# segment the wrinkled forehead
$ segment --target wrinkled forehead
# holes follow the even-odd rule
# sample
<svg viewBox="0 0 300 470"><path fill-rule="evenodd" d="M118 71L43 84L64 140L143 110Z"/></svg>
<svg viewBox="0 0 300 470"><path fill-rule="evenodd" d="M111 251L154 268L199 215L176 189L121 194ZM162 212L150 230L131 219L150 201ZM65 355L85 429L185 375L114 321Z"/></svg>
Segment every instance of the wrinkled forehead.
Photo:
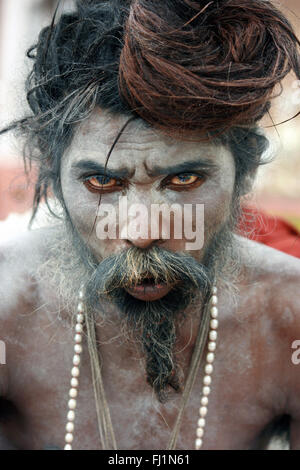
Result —
<svg viewBox="0 0 300 470"><path fill-rule="evenodd" d="M188 141L180 141L164 135L159 131L151 127L139 118L138 118L133 120L128 124L119 137L114 147L109 159L110 165L123 163L135 165L140 160L167 162L173 161L179 162L188 157L190 159L202 157L220 160L221 155L229 152L225 147L211 143ZM66 153L67 158L73 163L85 156L96 158L99 163L105 163L107 156L116 140L121 130L131 117L123 115L113 115L98 108L92 114L89 118L78 126L76 133L70 147Z"/></svg>
<svg viewBox="0 0 300 470"><path fill-rule="evenodd" d="M81 123L77 131L76 135L81 141L85 137L89 139L94 139L102 144L111 147L124 125L129 122L128 124L121 134L118 140L118 144L131 144L138 138L140 142L163 139L163 137L159 132L152 128L146 122L139 118L134 118L130 116L113 114L101 109L96 108L91 115L90 118ZM171 142L171 139L166 138L166 140Z"/></svg>

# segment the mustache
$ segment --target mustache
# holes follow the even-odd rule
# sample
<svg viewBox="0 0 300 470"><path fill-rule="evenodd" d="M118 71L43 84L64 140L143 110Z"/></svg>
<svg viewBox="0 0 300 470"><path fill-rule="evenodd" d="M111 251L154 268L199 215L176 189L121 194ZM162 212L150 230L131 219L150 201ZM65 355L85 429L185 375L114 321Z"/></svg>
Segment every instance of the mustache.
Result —
<svg viewBox="0 0 300 470"><path fill-rule="evenodd" d="M152 278L154 283L163 283L169 286L175 285L179 283L189 284L190 288L200 288L205 290L208 287L209 281L207 274L207 268L190 255L185 253L175 253L168 250L156 247L146 250L135 247L131 247L125 251L107 258L102 261L96 268L89 282L87 291L91 294L91 286L97 287L97 294L109 297L117 289L124 289L134 287L148 278Z"/></svg>
<svg viewBox="0 0 300 470"><path fill-rule="evenodd" d="M155 246L147 250L131 247L125 251L104 259L96 268L86 287L87 296L86 303L90 309L96 309L100 299L104 297L112 301L119 309L123 323L140 343L145 354L147 381L153 388L158 398L162 402L166 401L168 385L178 393L181 387L176 364L174 360L173 353L176 337L176 330L175 321L183 318L186 308L194 299L198 291L200 295L206 297L210 291L213 281L209 267L206 267L190 255L185 253L175 253ZM140 283L150 276L155 283L159 282L172 286L171 290L165 297L151 302L135 299L125 290Z"/></svg>

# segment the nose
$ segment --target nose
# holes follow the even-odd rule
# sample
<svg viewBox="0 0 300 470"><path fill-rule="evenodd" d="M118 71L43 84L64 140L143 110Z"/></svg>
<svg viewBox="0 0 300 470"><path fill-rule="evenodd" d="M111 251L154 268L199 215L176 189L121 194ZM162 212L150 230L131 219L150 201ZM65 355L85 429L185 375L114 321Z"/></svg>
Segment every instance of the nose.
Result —
<svg viewBox="0 0 300 470"><path fill-rule="evenodd" d="M158 243L162 243L160 225L159 221L153 220L151 218L151 208L150 204L135 203L128 211L127 214L124 214L125 218L123 219L120 227L121 231L121 238L126 241L126 245L133 246L143 249L147 249Z"/></svg>
<svg viewBox="0 0 300 470"><path fill-rule="evenodd" d="M138 224L136 225L134 220L126 226L127 231L126 236L126 240L129 245L137 247L143 249L147 249L163 241L159 238L159 233L152 234L151 225L148 219L148 215L144 214L140 219Z"/></svg>
<svg viewBox="0 0 300 470"><path fill-rule="evenodd" d="M128 237L127 239L127 243L138 248L143 249L148 249L152 247L152 246L157 244L162 241L158 239L153 239L150 237L144 238L140 238L142 237L136 238Z"/></svg>

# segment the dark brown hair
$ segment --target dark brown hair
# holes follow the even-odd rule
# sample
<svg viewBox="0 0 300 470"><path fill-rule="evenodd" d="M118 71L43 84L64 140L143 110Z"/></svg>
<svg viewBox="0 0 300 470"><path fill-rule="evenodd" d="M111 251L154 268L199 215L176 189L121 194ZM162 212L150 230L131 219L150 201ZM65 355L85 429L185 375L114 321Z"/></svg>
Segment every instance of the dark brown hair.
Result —
<svg viewBox="0 0 300 470"><path fill-rule="evenodd" d="M168 0L164 1L150 0L133 0L125 28L124 43L120 59L120 89L122 95L133 109L146 121L170 135L174 136L192 134L196 136L226 131L236 126L252 127L267 112L270 100L274 94L274 88L292 68L299 79L300 67L298 47L299 43L290 24L280 11L270 2L265 0L222 0L214 1Z"/></svg>
<svg viewBox="0 0 300 470"><path fill-rule="evenodd" d="M262 155L268 140L258 131L257 123L270 108L270 99L281 91L276 88L291 69L300 79L299 43L289 22L272 2L264 0L84 0L77 0L75 12L55 17L51 25L41 31L37 44L29 50L28 55L33 61L33 67L27 81L27 97L32 113L4 130L17 129L26 135L25 160L38 162L38 178L35 190L34 213L42 198L46 199L51 188L63 203L60 179L60 165L63 154L72 140L77 124L87 118L96 106L114 113L139 117L152 126L177 139L192 138L198 140L213 138L230 148L235 158L237 195L241 193L246 176L262 163Z"/></svg>

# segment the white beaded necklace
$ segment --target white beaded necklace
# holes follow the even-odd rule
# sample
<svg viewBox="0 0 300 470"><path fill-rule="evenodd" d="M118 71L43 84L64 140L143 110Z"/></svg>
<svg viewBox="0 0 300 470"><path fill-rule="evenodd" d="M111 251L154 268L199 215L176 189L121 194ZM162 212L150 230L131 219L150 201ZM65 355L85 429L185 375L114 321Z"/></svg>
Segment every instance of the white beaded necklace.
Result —
<svg viewBox="0 0 300 470"><path fill-rule="evenodd" d="M205 371L199 411L199 418L197 423L195 445L195 450L200 450L202 446L208 408L208 399L211 389L213 366L215 355L217 337L218 319L218 310L217 306L218 302L217 289L215 285L212 290L212 295L210 301L210 327L208 337L208 352L206 358ZM67 419L64 450L72 450L72 443L74 439L74 429L75 411L77 404L77 398L79 386L80 365L82 349L82 337L84 321L83 291L80 289L75 328L73 366L71 372L71 387L69 391L69 395Z"/></svg>

